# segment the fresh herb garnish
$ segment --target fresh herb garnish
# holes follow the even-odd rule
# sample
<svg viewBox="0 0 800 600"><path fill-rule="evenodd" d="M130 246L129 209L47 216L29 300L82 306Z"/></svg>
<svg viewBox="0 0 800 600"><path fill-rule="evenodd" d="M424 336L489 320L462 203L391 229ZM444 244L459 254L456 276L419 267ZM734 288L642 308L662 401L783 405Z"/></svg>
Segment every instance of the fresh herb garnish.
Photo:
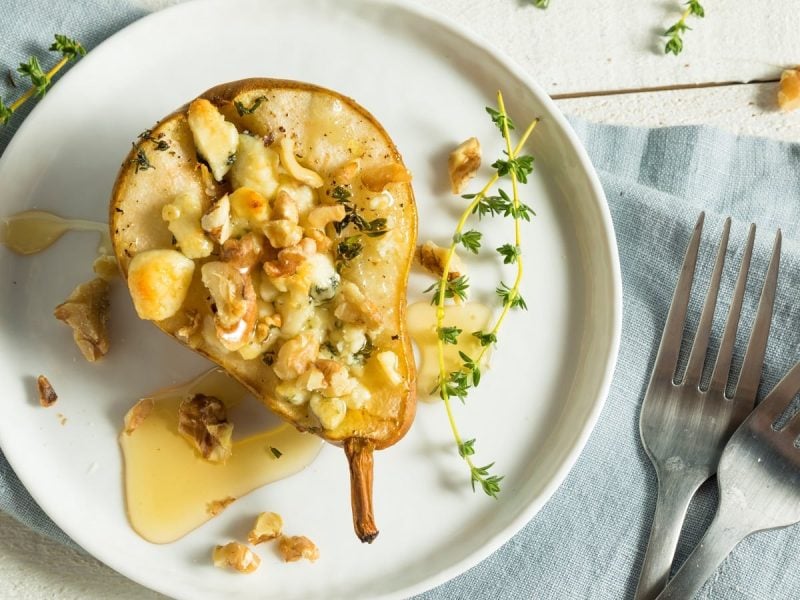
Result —
<svg viewBox="0 0 800 600"><path fill-rule="evenodd" d="M507 243L496 249L496 250L503 258L504 264L512 264L516 262L521 253L521 249L517 246Z"/></svg>
<svg viewBox="0 0 800 600"><path fill-rule="evenodd" d="M353 360L360 364L364 364L371 356L375 348L371 339L369 336L365 336L365 342L361 348L353 355Z"/></svg>
<svg viewBox="0 0 800 600"><path fill-rule="evenodd" d="M545 9L549 6L550 0L532 0L533 5L537 8L544 9Z"/></svg>
<svg viewBox="0 0 800 600"><path fill-rule="evenodd" d="M266 96L260 96L254 100L250 107L246 107L241 101L235 101L234 104L235 107L239 116L243 116L251 114L257 110L260 105L267 100Z"/></svg>
<svg viewBox="0 0 800 600"><path fill-rule="evenodd" d="M378 218L368 221L360 214L352 201L352 192L349 186L338 185L329 192L329 195L345 208L345 215L343 219L332 224L337 235L342 235L348 225L370 238L376 238L385 235L388 231L386 218ZM337 244L337 271L339 271L364 250L361 233L347 236Z"/></svg>
<svg viewBox="0 0 800 600"><path fill-rule="evenodd" d="M22 76L30 79L37 96L43 96L46 92L50 82L48 76L42 70L37 58L31 55L27 63L21 63L17 70Z"/></svg>
<svg viewBox="0 0 800 600"><path fill-rule="evenodd" d="M519 308L527 311L527 305L517 289L508 287L505 283L501 282L500 287L496 288L497 295L501 298L503 305L512 308ZM520 255L517 255L518 260Z"/></svg>
<svg viewBox="0 0 800 600"><path fill-rule="evenodd" d="M55 75L71 60L85 55L86 51L80 43L63 35L56 34L54 42L48 50L61 53L62 57L49 71L44 72L36 56L29 57L28 61L19 65L17 72L31 81L31 87L21 96L11 104L7 105L0 98L0 123L4 124L8 123L14 113L27 101L35 96L43 96L47 91Z"/></svg>
<svg viewBox="0 0 800 600"><path fill-rule="evenodd" d="M665 45L664 51L665 55L671 53L677 56L683 49L683 41L682 34L686 31L691 29L686 22L687 18L691 15L701 18L705 17L704 9L698 0L690 0L684 5L687 7L683 12L679 20L666 30L662 36L669 38Z"/></svg>
<svg viewBox="0 0 800 600"><path fill-rule="evenodd" d="M459 243L472 253L477 254L481 246L481 242L482 234L476 230L469 230L462 233L456 233L453 238L454 243Z"/></svg>
<svg viewBox="0 0 800 600"><path fill-rule="evenodd" d="M354 236L350 236L341 241L337 245L337 258L346 264L346 263L360 255L363 250L363 245L361 241L361 236L356 235Z"/></svg>
<svg viewBox="0 0 800 600"><path fill-rule="evenodd" d="M338 356L339 352L338 348L329 340L327 340L322 344L322 348L323 348L332 356Z"/></svg>
<svg viewBox="0 0 800 600"><path fill-rule="evenodd" d="M62 56L68 59L78 58L86 54L85 48L77 41L69 38L65 35L55 34L54 37L55 41L51 45L49 49L51 51L60 52Z"/></svg>
<svg viewBox="0 0 800 600"><path fill-rule="evenodd" d="M443 294L445 299L452 299L456 298L460 301L466 300L466 293L469 287L468 278L464 275L452 279L444 280L444 290ZM433 292L432 304L437 304L440 294L440 289L442 285L442 281L440 280L428 287L423 293Z"/></svg>
<svg viewBox="0 0 800 600"><path fill-rule="evenodd" d="M276 459L280 459L282 457L283 453L278 449L272 446L269 447L270 451Z"/></svg>
<svg viewBox="0 0 800 600"><path fill-rule="evenodd" d="M477 338L482 346L488 346L497 342L497 338L496 333L492 332L476 331L471 334Z"/></svg>
<svg viewBox="0 0 800 600"><path fill-rule="evenodd" d="M485 107L486 112L490 115L492 121L498 128L502 134L506 129L511 130L515 130L515 124L507 114L503 111L499 111L491 107Z"/></svg>
<svg viewBox="0 0 800 600"><path fill-rule="evenodd" d="M527 183L527 175L531 173L533 169L533 157L528 155L518 156L510 157L506 160L501 159L497 159L491 166L497 170L498 175L502 177L513 173L514 178L519 182L524 184ZM503 152L508 156L508 151Z"/></svg>
<svg viewBox="0 0 800 600"><path fill-rule="evenodd" d="M142 148L139 148L136 153L136 155L129 161L135 165L135 173L139 173L140 171L144 171L150 169L156 169L150 162L145 152Z"/></svg>
<svg viewBox="0 0 800 600"><path fill-rule="evenodd" d="M462 330L454 326L450 326L446 327L442 327L438 329L438 336L445 344L449 344L456 345L458 342L458 337L462 332Z"/></svg>
<svg viewBox="0 0 800 600"><path fill-rule="evenodd" d="M538 122L536 118L526 129L516 146L512 148L510 132L515 126L506 111L502 95L498 92L498 108L487 107L486 111L500 131L506 144L505 157L497 160L492 166L496 171L479 193L461 196L470 202L460 217L443 265L441 278L425 291L434 293L432 303L436 306L437 336L440 370L437 384L432 393L437 391L442 398L459 455L468 464L473 491L478 483L485 494L497 497L503 477L491 474L494 462L479 467L471 460L475 453L476 439L463 440L456 423L451 401L453 397L465 402L471 388L477 387L481 380L481 365L488 349L497 342L497 334L509 311L513 308L527 309L526 304L519 291L523 273L520 221L529 221L534 212L519 200L519 184L525 184L533 169L533 156L519 154ZM457 328L444 326L446 299L452 299L458 302L464 300L469 286L465 275L450 280L450 266L457 245L461 243L468 251L478 253L482 235L475 229L464 231L465 224L471 215L495 217L500 216L513 220L514 242L500 246L497 251L504 259L503 263L516 265L516 277L511 288L501 281L496 291L503 303L502 310L490 331L476 331L471 334L480 341L481 349L475 358L459 351L462 364L459 370L447 372L444 367L444 348L446 344L455 344L461 331ZM511 179L512 195L500 189L492 197L487 193L503 176ZM536 3L546 6L546 0Z"/></svg>

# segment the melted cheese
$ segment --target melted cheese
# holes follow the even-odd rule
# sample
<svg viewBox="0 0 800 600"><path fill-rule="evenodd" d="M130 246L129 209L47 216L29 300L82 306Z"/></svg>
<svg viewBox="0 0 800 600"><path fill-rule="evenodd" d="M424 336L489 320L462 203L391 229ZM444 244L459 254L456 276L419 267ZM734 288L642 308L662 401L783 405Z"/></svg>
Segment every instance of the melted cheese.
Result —
<svg viewBox="0 0 800 600"><path fill-rule="evenodd" d="M215 179L221 181L230 168L232 157L236 154L239 141L239 134L235 125L226 121L216 107L207 100L201 98L194 101L190 104L187 115L188 123L192 133L195 145L198 151L206 160Z"/></svg>
<svg viewBox="0 0 800 600"><path fill-rule="evenodd" d="M131 260L128 271L128 284L135 308L140 318L151 320L163 320L176 314L184 302L191 283L195 265L193 261L176 250L163 249L140 252Z"/></svg>
<svg viewBox="0 0 800 600"><path fill-rule="evenodd" d="M231 169L231 181L234 188L249 187L261 194L269 200L273 197L279 185L278 174L279 158L276 152L270 148L265 146L262 140L242 133L238 138L238 148L236 154L236 159Z"/></svg>

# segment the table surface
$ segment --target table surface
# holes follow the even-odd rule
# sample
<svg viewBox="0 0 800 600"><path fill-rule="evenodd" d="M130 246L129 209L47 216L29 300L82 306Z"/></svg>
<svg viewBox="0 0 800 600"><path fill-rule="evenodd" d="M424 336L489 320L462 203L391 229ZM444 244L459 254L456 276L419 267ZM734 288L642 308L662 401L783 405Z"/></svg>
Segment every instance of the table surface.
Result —
<svg viewBox="0 0 800 600"><path fill-rule="evenodd" d="M553 0L548 10L539 10L522 0L426 0L426 4L442 11L490 41L526 68L553 98L564 113L599 122L645 126L709 124L732 132L792 141L800 141L800 111L788 114L779 111L776 102L777 82L782 69L800 64L800 15L793 0L749 3L703 0L707 17L686 34L684 51L680 56L663 55L663 39L657 35L677 18L680 8L679 0L600 0L591 3ZM124 578L90 556L45 539L0 512L0 598L101 600L112 596L120 600L165 598ZM181 0L135 0L142 6L153 11Z"/></svg>

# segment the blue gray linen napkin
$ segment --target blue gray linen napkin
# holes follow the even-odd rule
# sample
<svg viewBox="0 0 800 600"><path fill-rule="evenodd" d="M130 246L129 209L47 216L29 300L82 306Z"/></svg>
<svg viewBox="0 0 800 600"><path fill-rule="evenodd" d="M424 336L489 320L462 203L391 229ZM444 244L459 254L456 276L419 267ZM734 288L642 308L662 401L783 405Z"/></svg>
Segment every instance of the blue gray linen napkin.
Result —
<svg viewBox="0 0 800 600"><path fill-rule="evenodd" d="M625 305L620 356L609 398L594 432L572 472L544 509L514 538L484 562L454 580L418 597L427 600L464 598L615 599L633 596L654 509L656 484L654 472L639 443L638 414L685 247L699 211L707 211L706 235L697 279L704 285L711 269L712 239L718 238L724 216L730 215L734 221L721 298L729 299L749 221L758 223L759 231L738 349L742 348L752 320L775 229L784 228L784 249L772 335L768 347L762 393L767 392L800 356L800 304L795 302L800 274L800 145L739 137L700 126L648 130L598 125L572 120L602 179L614 220L621 259ZM91 46L140 15L124 2L93 0L55 2L45 10L26 0L4 0L0 7L0 70L15 66L31 53L42 55L52 32L67 32ZM800 527L756 535L740 545L701 593L700 598L779 600L800 597L800 571L794 568L800 555ZM14 474L0 451L0 507L37 531L67 544L75 544L41 511ZM706 484L691 507L678 554L678 563L684 560L709 523L716 504L716 487ZM0 129L0 155L21 119L20 114L10 127ZM700 305L697 292L689 313L690 323L698 321ZM722 301L716 319L716 333L728 305ZM0 88L7 99L11 90L5 81ZM712 339L712 353L720 338Z"/></svg>

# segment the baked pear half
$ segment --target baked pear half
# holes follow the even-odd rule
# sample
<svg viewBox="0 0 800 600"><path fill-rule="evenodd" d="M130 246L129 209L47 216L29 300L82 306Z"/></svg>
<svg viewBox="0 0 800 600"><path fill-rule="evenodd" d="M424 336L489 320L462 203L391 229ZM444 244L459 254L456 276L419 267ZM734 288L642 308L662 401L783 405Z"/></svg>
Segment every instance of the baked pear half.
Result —
<svg viewBox="0 0 800 600"><path fill-rule="evenodd" d="M410 176L395 145L377 120L356 102L338 93L306 83L269 79L248 79L215 86L141 135L120 169L110 204L110 229L114 250L138 315L223 368L284 420L344 448L350 467L354 528L361 541L371 542L377 535L372 506L373 450L389 447L406 434L415 414L415 369L405 318L407 280L416 241L417 217Z"/></svg>

